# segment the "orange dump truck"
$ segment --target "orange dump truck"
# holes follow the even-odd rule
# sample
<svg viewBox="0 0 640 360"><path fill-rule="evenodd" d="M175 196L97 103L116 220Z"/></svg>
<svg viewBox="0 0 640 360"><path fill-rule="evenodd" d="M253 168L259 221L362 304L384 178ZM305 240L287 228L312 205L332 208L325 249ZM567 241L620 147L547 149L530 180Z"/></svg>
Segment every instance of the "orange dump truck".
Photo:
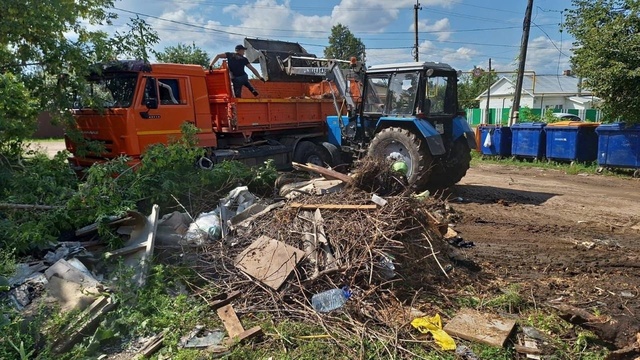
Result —
<svg viewBox="0 0 640 360"><path fill-rule="evenodd" d="M216 70L203 70L201 66L174 64L150 64L137 61L122 61L102 66L91 79L94 94L102 94L105 99L104 111L86 108L74 109L73 114L84 138L102 143L106 152L78 157L76 145L67 138L67 148L74 155L69 161L76 168L87 167L96 162L125 155L135 159L140 157L148 146L159 143L166 143L173 137L180 136L181 125L186 122L194 124L199 130L197 137L201 146L210 150L202 166L207 167L220 160L235 159L251 164L258 164L269 158L276 160L276 164L284 166L292 161L323 163L334 163L333 155L337 154L336 147L323 141L327 132L326 118L337 111L330 93L334 90L328 82L309 83L305 82L269 82L251 81L261 95L254 97L244 88L243 98L234 98L228 70L224 67Z"/></svg>

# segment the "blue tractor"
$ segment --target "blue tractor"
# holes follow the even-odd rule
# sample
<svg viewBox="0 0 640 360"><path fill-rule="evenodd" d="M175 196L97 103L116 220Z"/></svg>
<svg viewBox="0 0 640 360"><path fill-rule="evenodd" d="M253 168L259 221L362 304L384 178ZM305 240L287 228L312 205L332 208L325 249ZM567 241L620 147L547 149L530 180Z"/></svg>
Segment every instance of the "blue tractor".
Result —
<svg viewBox="0 0 640 360"><path fill-rule="evenodd" d="M335 95L336 113L343 114L342 108L348 109L345 115L327 117L328 133L327 139L317 139L314 151L310 141L300 141L294 148L294 160L299 149L305 148L303 161L318 159L332 159L329 163L337 163L346 156L358 158L365 154L406 164L406 176L410 184L418 190L447 188L458 182L465 176L470 164L471 150L476 148L475 136L464 116L458 109L457 84L460 73L448 65L436 62L388 64L365 67L354 61L344 61L318 58L308 53L298 44L269 40L245 39L250 59L261 64L262 69L267 69L269 81L318 81L316 79L327 79L334 83L341 96L342 102ZM358 94L353 91L353 84L357 84Z"/></svg>

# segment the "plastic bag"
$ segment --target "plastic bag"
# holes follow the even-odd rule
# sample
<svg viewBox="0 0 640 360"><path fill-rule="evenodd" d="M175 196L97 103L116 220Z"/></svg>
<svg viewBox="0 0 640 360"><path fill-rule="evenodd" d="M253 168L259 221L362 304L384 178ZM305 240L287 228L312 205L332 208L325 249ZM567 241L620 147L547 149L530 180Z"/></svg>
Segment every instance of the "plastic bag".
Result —
<svg viewBox="0 0 640 360"><path fill-rule="evenodd" d="M484 142L483 147L487 147L488 148L492 146L492 131L489 131L487 134L487 135Z"/></svg>
<svg viewBox="0 0 640 360"><path fill-rule="evenodd" d="M436 343L440 346L442 350L456 350L456 346L454 341L442 328L442 323L439 314L434 315L436 316L430 317L427 316L423 317L414 319L411 323L412 326L417 329L422 333L431 333Z"/></svg>
<svg viewBox="0 0 640 360"><path fill-rule="evenodd" d="M194 222L190 224L185 237L187 243L198 245L202 245L207 239L218 240L221 238L221 222L217 210L207 213L203 213L198 216Z"/></svg>

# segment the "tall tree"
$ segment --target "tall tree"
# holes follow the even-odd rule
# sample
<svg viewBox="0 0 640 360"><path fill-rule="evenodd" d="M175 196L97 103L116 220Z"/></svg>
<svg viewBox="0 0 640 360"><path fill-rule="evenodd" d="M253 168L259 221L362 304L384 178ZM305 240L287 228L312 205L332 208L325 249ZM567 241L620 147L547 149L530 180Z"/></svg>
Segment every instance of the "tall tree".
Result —
<svg viewBox="0 0 640 360"><path fill-rule="evenodd" d="M491 85L497 81L498 77L497 73L493 70L490 72L480 69L478 76L471 74L467 75L463 75L459 84L458 85L458 101L460 109L479 108L479 101L474 100L486 90L490 84Z"/></svg>
<svg viewBox="0 0 640 360"><path fill-rule="evenodd" d="M628 122L640 122L640 61L640 2L633 0L572 0L573 8L567 12L565 26L568 32L575 38L574 53L571 60L577 75L584 77L584 86L603 100L601 107L606 120L622 119Z"/></svg>
<svg viewBox="0 0 640 360"><path fill-rule="evenodd" d="M172 46L166 47L163 51L156 54L156 59L160 62L167 63L190 64L195 64L203 66L203 68L207 68L209 64L209 56L205 51L198 47L193 43L190 45L180 43L176 46Z"/></svg>
<svg viewBox="0 0 640 360"><path fill-rule="evenodd" d="M146 21L138 16L135 18L131 18L129 23L127 25L129 29L127 32L123 33L116 32L114 39L114 44L117 50L117 52L133 58L145 61L149 61L149 53L156 55L152 48L160 41L158 34Z"/></svg>
<svg viewBox="0 0 640 360"><path fill-rule="evenodd" d="M329 46L324 49L324 56L327 58L339 59L344 60L348 60L352 57L356 57L360 61L365 62L365 44L351 32L348 27L341 24L338 24L332 27L330 36L328 37Z"/></svg>

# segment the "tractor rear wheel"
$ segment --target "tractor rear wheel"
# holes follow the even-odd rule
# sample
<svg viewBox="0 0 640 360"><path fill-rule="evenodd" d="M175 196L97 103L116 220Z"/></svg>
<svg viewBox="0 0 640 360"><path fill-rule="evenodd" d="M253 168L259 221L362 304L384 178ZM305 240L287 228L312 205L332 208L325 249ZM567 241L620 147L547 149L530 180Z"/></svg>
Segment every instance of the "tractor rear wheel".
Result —
<svg viewBox="0 0 640 360"><path fill-rule="evenodd" d="M460 138L454 142L448 157L442 160L442 162L435 165L428 185L429 189L444 189L452 186L459 182L465 175L470 166L471 156L471 151L465 139L464 138Z"/></svg>
<svg viewBox="0 0 640 360"><path fill-rule="evenodd" d="M406 129L395 127L390 127L382 130L375 135L369 146L368 155L375 158L379 158L397 160L403 161L407 166L408 170L406 175L408 183L419 191L425 188L430 176L432 159L431 155L426 146L426 142L415 134Z"/></svg>

